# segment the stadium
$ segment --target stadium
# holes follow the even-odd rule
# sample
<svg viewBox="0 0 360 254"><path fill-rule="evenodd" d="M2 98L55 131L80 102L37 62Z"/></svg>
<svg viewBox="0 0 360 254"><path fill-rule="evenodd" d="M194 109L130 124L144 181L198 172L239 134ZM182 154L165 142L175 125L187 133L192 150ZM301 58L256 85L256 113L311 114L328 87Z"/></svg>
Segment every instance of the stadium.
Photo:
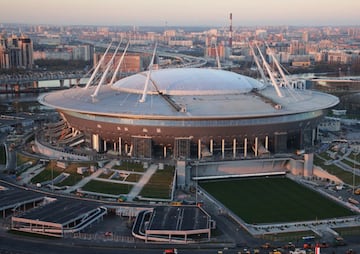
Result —
<svg viewBox="0 0 360 254"><path fill-rule="evenodd" d="M283 86L271 86L249 77L223 70L196 68L179 68L177 69L162 69L139 73L122 79L110 85L78 87L46 94L39 96L40 103L56 109L60 114L68 128L68 133L63 133L57 138L65 140L64 136L71 137L63 146L73 146L86 143L98 153L112 151L118 154L143 159L173 159L177 160L204 159L214 160L223 159L254 158L269 154L294 153L299 150L303 151L312 146L316 140L316 128L328 109L339 103L338 97L320 92Z"/></svg>
<svg viewBox="0 0 360 254"><path fill-rule="evenodd" d="M242 207L229 193L223 193L218 190L229 189L230 183L228 178L243 179L247 182L254 176L276 183L270 176L279 176L284 181L283 177L289 171L295 176L312 176L314 172L312 150L317 140L317 127L329 109L340 103L337 97L318 91L308 90L301 84L271 85L249 77L225 70L200 68L184 68L152 69L148 71L138 73L108 84L87 85L41 95L39 102L58 111L62 119L59 123L48 124L43 134L52 133L50 143L63 146L63 151L85 147L98 154L111 154L127 164L128 158L142 161L144 165L152 164L151 170L147 170L130 191L121 194L127 201L140 200L173 201L180 204L194 203L201 206L208 199L218 207L220 212L231 209L235 221L242 225L247 214L233 214L237 207L230 207L221 196L229 197L230 201ZM175 215L180 215L176 221L188 222L187 215L191 217L196 213L202 214L197 210L188 210L176 207L146 213L146 221L139 215L132 232L133 236L148 241L163 241L162 236L170 241L190 241L199 234L205 239L210 239L211 225L211 217L200 220L201 226L176 225L166 224L166 228L154 223L148 229L140 221L151 222ZM163 175L164 163L176 164L172 182L166 184L169 198L157 198L156 195L136 192L154 169ZM268 226L257 227L255 218L245 219L250 234L270 234ZM260 187L253 188L262 191L259 195L270 192L260 180L256 179ZM279 230L283 231L283 219L270 218L265 223L279 222ZM188 190L196 195L175 195L175 190ZM246 190L241 192L251 200L259 200ZM307 230L307 224L300 228L295 225L289 231ZM294 213L289 219L291 221L299 215ZM332 216L325 213L324 220ZM295 195L304 190L292 191ZM297 153L305 156L290 156ZM152 185L155 190L161 185ZM347 213L342 211L336 217ZM312 214L305 219L312 219ZM210 184L221 184L214 187ZM240 198L241 202L248 199ZM217 189L211 193L211 188ZM220 193L218 198L214 193ZM269 207L258 210L264 211ZM325 178L329 178L325 171Z"/></svg>

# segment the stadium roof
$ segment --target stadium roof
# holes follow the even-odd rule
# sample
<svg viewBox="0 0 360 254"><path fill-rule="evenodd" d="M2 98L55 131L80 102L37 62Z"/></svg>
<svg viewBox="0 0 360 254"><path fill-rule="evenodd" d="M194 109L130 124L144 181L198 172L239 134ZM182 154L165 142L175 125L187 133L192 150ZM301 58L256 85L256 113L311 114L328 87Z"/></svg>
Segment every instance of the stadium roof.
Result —
<svg viewBox="0 0 360 254"><path fill-rule="evenodd" d="M252 78L241 75L231 72L221 70L193 68L183 68L181 69L164 69L152 71L151 76L148 94L157 94L159 91L168 95L190 95L194 96L199 95L214 95L247 93L254 89L258 89L259 90L265 87L265 85ZM120 80L114 84L114 88L118 90L133 93L142 93L144 89L144 85L147 77L147 72L143 72Z"/></svg>
<svg viewBox="0 0 360 254"><path fill-rule="evenodd" d="M41 95L38 100L43 104L64 111L69 111L92 115L99 115L115 117L143 119L201 119L242 118L287 115L322 110L335 106L340 101L337 97L324 93L307 90L280 88L285 97L279 97L273 86L266 85L254 79L233 72L211 69L183 68L185 69L172 69L156 70L151 73L148 89L148 96L145 102L140 102L141 94L143 92L147 73L143 72L120 80L113 85L102 85L96 97L92 96L98 87L92 85L87 89L79 87ZM176 107L185 109L179 111Z"/></svg>

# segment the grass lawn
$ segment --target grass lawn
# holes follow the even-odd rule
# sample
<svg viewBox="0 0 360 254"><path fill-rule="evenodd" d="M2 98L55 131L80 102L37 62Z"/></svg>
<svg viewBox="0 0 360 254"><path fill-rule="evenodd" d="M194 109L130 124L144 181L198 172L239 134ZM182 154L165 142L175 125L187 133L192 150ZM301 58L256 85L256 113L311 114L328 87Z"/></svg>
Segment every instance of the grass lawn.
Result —
<svg viewBox="0 0 360 254"><path fill-rule="evenodd" d="M20 153L17 153L16 156L17 160L17 164L18 166L31 161L34 166L37 163L38 159L30 157L27 156Z"/></svg>
<svg viewBox="0 0 360 254"><path fill-rule="evenodd" d="M82 187L82 190L87 191L101 193L116 195L127 194L129 193L132 187L132 185L123 184L117 183L111 183L102 181L92 180Z"/></svg>
<svg viewBox="0 0 360 254"><path fill-rule="evenodd" d="M154 173L149 181L140 192L140 196L145 197L152 198L156 198L167 199L171 198L171 194L172 184L173 181L175 168L170 166L165 166L164 170L158 170Z"/></svg>
<svg viewBox="0 0 360 254"><path fill-rule="evenodd" d="M343 236L348 235L352 235L356 234L360 235L360 227L347 227L345 228L336 228L335 231L339 233L339 234Z"/></svg>
<svg viewBox="0 0 360 254"><path fill-rule="evenodd" d="M352 172L349 172L342 169L337 166L332 164L328 165L325 165L323 161L317 157L315 155L314 160L314 164L321 167L321 168L325 170L331 174L336 176L341 179L341 180L347 184L352 185L353 183L353 176ZM355 185L359 185L360 183L360 177L356 176L355 179Z"/></svg>
<svg viewBox="0 0 360 254"><path fill-rule="evenodd" d="M360 154L358 153L356 153L352 152L348 157L353 160L356 160L359 164L360 162Z"/></svg>
<svg viewBox="0 0 360 254"><path fill-rule="evenodd" d="M113 173L113 171L109 171L107 174L105 173L100 174L100 176L98 176L98 178L107 179L111 178L110 177Z"/></svg>
<svg viewBox="0 0 360 254"><path fill-rule="evenodd" d="M355 169L360 168L357 164L355 164L352 162L346 159L343 159L340 161L346 164L350 167L353 168L357 168Z"/></svg>
<svg viewBox="0 0 360 254"><path fill-rule="evenodd" d="M129 175L126 179L127 182L138 182L142 176L141 174L129 174Z"/></svg>
<svg viewBox="0 0 360 254"><path fill-rule="evenodd" d="M333 160L329 155L327 152L324 152L318 155L320 156L326 160Z"/></svg>
<svg viewBox="0 0 360 254"><path fill-rule="evenodd" d="M212 195L223 204L248 223L264 223L279 222L302 221L348 216L354 214L349 210L324 197L318 193L311 190L287 178L247 178L235 180L225 181L199 182L200 186Z"/></svg>
<svg viewBox="0 0 360 254"><path fill-rule="evenodd" d="M122 161L121 164L122 165L117 165L113 166L113 169L129 171L138 172L144 172L147 170L143 168L143 164L142 163L130 162L126 161Z"/></svg>
<svg viewBox="0 0 360 254"><path fill-rule="evenodd" d="M80 163L78 162L69 164L65 169L56 166L56 161L50 161L49 163L43 171L31 179L31 182L35 184L38 183L51 180L53 175L53 179L59 175L63 172L68 173L71 175L68 177L63 181L57 184L57 186L70 186L74 185L78 182L85 176L85 177L89 175L91 173L86 173L82 175L78 174L77 172L77 168L80 167L90 167L91 163Z"/></svg>
<svg viewBox="0 0 360 254"><path fill-rule="evenodd" d="M60 175L62 171L56 170L54 168L53 173L51 169L45 169L31 179L31 183L35 184L37 183L41 183L45 181L48 181L52 179L52 177L55 178L59 175Z"/></svg>
<svg viewBox="0 0 360 254"><path fill-rule="evenodd" d="M83 179L83 175L77 174L70 174L68 177L59 183L58 183L55 185L59 187L64 186L72 186L74 185Z"/></svg>

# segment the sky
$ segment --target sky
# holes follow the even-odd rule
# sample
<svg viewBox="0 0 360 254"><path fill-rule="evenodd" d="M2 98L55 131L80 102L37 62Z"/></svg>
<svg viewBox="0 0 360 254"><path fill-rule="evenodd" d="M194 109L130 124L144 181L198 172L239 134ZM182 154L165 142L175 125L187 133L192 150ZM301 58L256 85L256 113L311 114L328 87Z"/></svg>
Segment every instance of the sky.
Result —
<svg viewBox="0 0 360 254"><path fill-rule="evenodd" d="M15 0L0 0L0 23L46 24L55 25L109 25L120 26L124 25L139 26L210 26L223 27L229 25L229 13L233 13L233 26L260 26L285 25L308 26L339 25L360 25L360 0Z"/></svg>

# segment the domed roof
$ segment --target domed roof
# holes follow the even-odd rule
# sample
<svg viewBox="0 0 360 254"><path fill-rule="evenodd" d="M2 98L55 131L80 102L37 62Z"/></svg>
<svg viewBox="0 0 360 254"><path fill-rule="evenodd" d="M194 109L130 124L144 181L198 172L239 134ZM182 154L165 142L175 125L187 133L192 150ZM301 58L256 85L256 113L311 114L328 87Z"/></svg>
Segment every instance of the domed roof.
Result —
<svg viewBox="0 0 360 254"><path fill-rule="evenodd" d="M168 69L154 70L151 72L147 94L156 94L160 92L170 95L210 95L233 94L240 94L247 93L254 89L258 89L259 90L265 88L264 84L252 78L235 73L227 71L211 69L189 68L184 68L180 69ZM143 93L144 88L147 76L147 72L142 72L135 75L119 80L113 85L113 89L130 93Z"/></svg>

